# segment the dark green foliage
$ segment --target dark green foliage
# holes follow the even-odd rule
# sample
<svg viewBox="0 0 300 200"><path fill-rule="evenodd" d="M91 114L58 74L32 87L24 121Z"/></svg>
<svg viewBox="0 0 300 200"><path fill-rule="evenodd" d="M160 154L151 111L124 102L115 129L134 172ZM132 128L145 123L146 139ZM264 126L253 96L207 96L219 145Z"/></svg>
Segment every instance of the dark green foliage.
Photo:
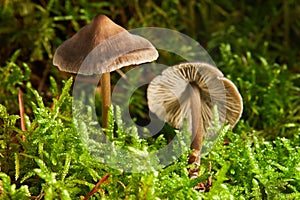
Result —
<svg viewBox="0 0 300 200"><path fill-rule="evenodd" d="M300 159L299 152L299 146L300 144L299 135L297 135L291 140L283 138L279 138L271 142L256 137L254 132L252 137L239 136L230 132L226 136L229 141L228 146L220 145L221 146L216 146L207 159L204 159L203 164L210 160L219 170L214 173L213 177L216 178L216 183L211 189L207 198L210 199L215 195L226 196L228 197L233 196L237 197L240 196L246 199L297 199L300 197L299 172L299 163ZM230 184L222 183L224 181ZM219 190L223 187L222 191Z"/></svg>
<svg viewBox="0 0 300 200"><path fill-rule="evenodd" d="M11 180L10 177L5 174L0 172L0 179L2 180L0 198L3 199L25 199L30 199L29 197L30 193L27 185L21 186L21 187L17 189L15 184L11 184ZM2 194L3 191L5 191L5 194Z"/></svg>
<svg viewBox="0 0 300 200"><path fill-rule="evenodd" d="M233 80L239 89L243 98L245 110L244 109L243 117L252 127L259 131L264 137L273 139L278 136L290 137L294 135L295 131L299 130L300 100L299 98L300 90L296 83L300 81L300 74L291 73L285 65L272 64L268 63L266 59L260 56L253 56L250 52L246 52L245 55L239 56L232 53L230 46L223 44L220 49L221 50L222 60L219 66L224 73L228 77Z"/></svg>

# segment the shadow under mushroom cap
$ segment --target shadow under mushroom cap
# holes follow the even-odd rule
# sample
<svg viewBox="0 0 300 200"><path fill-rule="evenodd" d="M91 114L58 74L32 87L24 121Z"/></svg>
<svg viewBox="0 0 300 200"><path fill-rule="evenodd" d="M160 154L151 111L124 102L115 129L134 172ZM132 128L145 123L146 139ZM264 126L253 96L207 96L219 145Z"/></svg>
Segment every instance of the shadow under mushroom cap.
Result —
<svg viewBox="0 0 300 200"><path fill-rule="evenodd" d="M184 63L165 69L162 74L154 78L149 85L147 92L148 103L150 111L156 114L158 117L176 128L181 128L183 124L183 120L187 117L189 130L191 129L191 102L190 97L191 85L197 85L200 92L201 104L201 115L203 123L204 135L212 135L216 133L208 128L212 125L213 117L213 106L217 106L220 123L229 122L232 128L233 128L241 116L242 110L243 110L242 99L236 87L229 79L225 78L220 70L213 66L206 63Z"/></svg>

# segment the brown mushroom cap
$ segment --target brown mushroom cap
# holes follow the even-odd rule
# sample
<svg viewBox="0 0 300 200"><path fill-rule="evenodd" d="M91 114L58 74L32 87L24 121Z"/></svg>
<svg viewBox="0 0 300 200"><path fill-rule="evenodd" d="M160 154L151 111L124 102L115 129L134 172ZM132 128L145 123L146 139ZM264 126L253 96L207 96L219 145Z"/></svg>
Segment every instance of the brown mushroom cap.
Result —
<svg viewBox="0 0 300 200"><path fill-rule="evenodd" d="M223 76L222 72L215 67L206 63L183 63L166 69L158 76L153 79L148 88L147 95L150 112L151 111L156 114L160 119L165 121L176 128L181 128L183 124L183 120L187 117L189 129L192 127L191 121L191 106L190 93L192 86L198 87L201 100L201 113L198 114L202 117L204 134L205 135L215 134L207 128L212 125L213 117L213 109L214 105L217 105L220 123L228 121L232 129L239 119L243 109L242 99L235 85L229 80Z"/></svg>
<svg viewBox="0 0 300 200"><path fill-rule="evenodd" d="M151 43L146 39L136 35L131 34L123 28L112 21L105 15L99 15L94 17L90 24L85 26L69 39L67 40L58 47L54 55L53 64L57 66L60 70L69 72L89 75L94 74L99 74L115 70L124 66L135 65L156 60L158 56L158 53Z"/></svg>

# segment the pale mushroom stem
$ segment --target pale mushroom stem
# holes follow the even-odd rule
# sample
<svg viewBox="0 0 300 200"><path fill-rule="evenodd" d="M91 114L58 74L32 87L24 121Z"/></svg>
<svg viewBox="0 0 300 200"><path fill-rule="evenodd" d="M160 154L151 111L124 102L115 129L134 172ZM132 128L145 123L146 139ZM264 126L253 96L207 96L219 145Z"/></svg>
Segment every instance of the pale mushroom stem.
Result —
<svg viewBox="0 0 300 200"><path fill-rule="evenodd" d="M200 153L202 148L203 136L203 122L201 114L201 100L200 91L197 85L193 84L191 84L191 91L190 93L191 105L192 135L193 140L191 145L191 149L195 150L190 154L189 159L189 164L195 164L195 168L194 169L190 169L190 174L191 178L196 178L198 175L199 168L200 162Z"/></svg>
<svg viewBox="0 0 300 200"><path fill-rule="evenodd" d="M110 76L110 72L105 72L107 73L103 73L101 77L101 85L102 103L102 127L104 128L108 128L108 115L111 103L111 91Z"/></svg>

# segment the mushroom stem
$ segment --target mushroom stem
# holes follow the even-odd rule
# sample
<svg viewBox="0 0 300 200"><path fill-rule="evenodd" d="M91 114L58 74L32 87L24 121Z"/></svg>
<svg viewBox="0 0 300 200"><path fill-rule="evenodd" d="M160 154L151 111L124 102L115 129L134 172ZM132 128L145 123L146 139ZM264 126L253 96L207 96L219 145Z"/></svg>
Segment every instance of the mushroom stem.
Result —
<svg viewBox="0 0 300 200"><path fill-rule="evenodd" d="M191 90L190 94L191 100L190 105L191 105L192 135L193 140L191 145L191 149L195 150L190 154L189 159L189 164L195 164L196 168L192 170L190 176L193 177L197 177L200 163L200 152L202 147L203 135L203 122L201 114L201 102L200 91L197 85L193 84L191 84Z"/></svg>
<svg viewBox="0 0 300 200"><path fill-rule="evenodd" d="M193 140L191 146L191 148L199 150L201 150L202 146L203 134L203 122L201 114L201 101L200 92L198 86L192 85L191 100L191 106L192 126L192 134Z"/></svg>
<svg viewBox="0 0 300 200"><path fill-rule="evenodd" d="M110 76L110 72L105 72L107 73L103 73L101 77L101 84L102 102L102 127L104 128L108 128L108 114L111 103L111 91Z"/></svg>

